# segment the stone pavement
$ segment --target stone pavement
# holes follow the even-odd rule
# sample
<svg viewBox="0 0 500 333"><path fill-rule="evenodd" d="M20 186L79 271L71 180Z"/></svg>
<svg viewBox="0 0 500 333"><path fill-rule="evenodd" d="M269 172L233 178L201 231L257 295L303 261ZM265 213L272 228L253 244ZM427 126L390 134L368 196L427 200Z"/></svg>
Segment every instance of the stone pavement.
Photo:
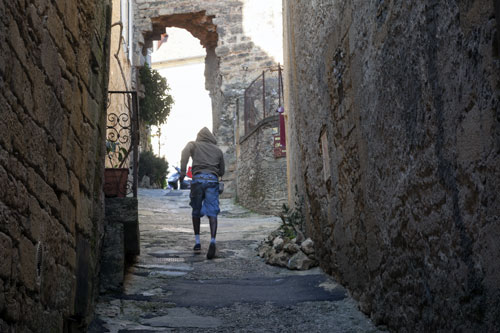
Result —
<svg viewBox="0 0 500 333"><path fill-rule="evenodd" d="M210 237L207 218L203 218L201 227L202 253L197 255L191 251L194 241L191 223L188 191L148 190L139 191L139 214L141 234L141 254L126 274L123 294L101 295L96 308L96 318L89 331L96 332L378 332L377 328L358 310L356 304L342 287L318 268L302 272L266 265L256 252L257 244L280 225L279 218L254 214L226 200L222 200L217 239L217 254L214 260L206 260L206 253Z"/></svg>

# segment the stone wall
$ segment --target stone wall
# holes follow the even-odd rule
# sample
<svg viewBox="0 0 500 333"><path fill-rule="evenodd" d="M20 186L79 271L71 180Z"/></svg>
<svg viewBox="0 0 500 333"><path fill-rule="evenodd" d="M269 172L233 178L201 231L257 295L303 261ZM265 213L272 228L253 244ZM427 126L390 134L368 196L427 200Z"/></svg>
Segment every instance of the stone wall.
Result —
<svg viewBox="0 0 500 333"><path fill-rule="evenodd" d="M322 267L339 278L359 301L361 308L377 322L399 331L498 331L500 327L500 201L498 195L500 180L499 46L497 42L497 25L492 0L460 1L320 1L285 1L285 87L288 130L287 151L289 158L289 188L297 187L306 200L307 232L315 240Z"/></svg>
<svg viewBox="0 0 500 333"><path fill-rule="evenodd" d="M225 1L211 0L173 0L167 1L137 0L136 28L136 38L140 44L136 49L138 59L151 44L152 40L160 39L160 34L165 32L165 27L173 27L184 28L192 33L206 49L206 86L212 100L213 130L219 145L225 154L227 173L224 177L226 181L225 197L235 197L236 192L235 180L238 174L236 156L236 142L234 134L234 123L236 108L236 100L243 97L244 89L265 69L277 65L281 58L282 49L281 44L281 1L277 0L263 2L259 0L229 0Z"/></svg>
<svg viewBox="0 0 500 333"><path fill-rule="evenodd" d="M74 331L84 326L92 309L93 297L96 291L96 278L103 214L102 180L103 176L105 115L111 9L108 1L0 1L0 188L0 310L0 332L51 332Z"/></svg>
<svg viewBox="0 0 500 333"><path fill-rule="evenodd" d="M273 128L279 128L279 116L274 116L265 119L250 133L241 139L240 144L240 155L238 159L237 198L238 202L254 211L264 214L272 214L277 215L282 212L283 203L287 203L286 168L286 158L275 158L274 153Z"/></svg>

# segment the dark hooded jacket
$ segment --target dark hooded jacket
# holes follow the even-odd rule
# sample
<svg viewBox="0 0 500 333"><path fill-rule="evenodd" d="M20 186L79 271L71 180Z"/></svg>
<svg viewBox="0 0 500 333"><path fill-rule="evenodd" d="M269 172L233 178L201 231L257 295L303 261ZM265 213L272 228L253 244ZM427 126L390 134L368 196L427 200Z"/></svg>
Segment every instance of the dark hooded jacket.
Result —
<svg viewBox="0 0 500 333"><path fill-rule="evenodd" d="M200 173L212 173L219 177L223 177L225 170L225 165L222 151L216 146L216 138L207 127L201 129L197 135L196 141L189 142L183 150L181 157L181 175L186 175L186 167L190 156L192 159L192 171L193 175Z"/></svg>

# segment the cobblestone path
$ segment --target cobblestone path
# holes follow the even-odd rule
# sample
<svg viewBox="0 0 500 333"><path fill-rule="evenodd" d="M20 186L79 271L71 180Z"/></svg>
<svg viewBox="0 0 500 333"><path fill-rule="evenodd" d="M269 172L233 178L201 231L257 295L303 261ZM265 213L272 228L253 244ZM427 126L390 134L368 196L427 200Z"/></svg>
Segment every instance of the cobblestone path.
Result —
<svg viewBox="0 0 500 333"><path fill-rule="evenodd" d="M253 214L233 204L228 200L222 200L217 239L217 257L212 260L205 259L210 237L207 218L202 219L202 253L198 255L193 254L194 237L192 232L188 191L141 190L139 194L139 212L141 236L141 255L127 273L123 293L114 295L101 295L98 302L95 322L89 332L378 332L377 328L358 310L356 304L347 294L345 290L317 268L304 272L292 271L267 265L256 254L255 250L259 242L279 226L279 219Z"/></svg>

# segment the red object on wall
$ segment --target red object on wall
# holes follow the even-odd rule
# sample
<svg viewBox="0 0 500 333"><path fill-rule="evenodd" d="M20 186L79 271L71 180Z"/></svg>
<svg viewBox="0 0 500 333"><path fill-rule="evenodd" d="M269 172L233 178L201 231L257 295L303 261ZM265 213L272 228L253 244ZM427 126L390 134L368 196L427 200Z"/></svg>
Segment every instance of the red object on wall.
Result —
<svg viewBox="0 0 500 333"><path fill-rule="evenodd" d="M126 197L127 193L127 185L129 170L128 168L106 168L104 175L104 192L106 197Z"/></svg>
<svg viewBox="0 0 500 333"><path fill-rule="evenodd" d="M282 147L286 148L286 142L285 123L285 119L283 114L281 112L279 115L279 127L280 139Z"/></svg>
<svg viewBox="0 0 500 333"><path fill-rule="evenodd" d="M278 135L274 135L273 147L274 151L274 156L275 158L286 157L286 142L285 123L285 119L283 113L285 108L281 107L276 111L279 113L279 133Z"/></svg>
<svg viewBox="0 0 500 333"><path fill-rule="evenodd" d="M281 142L281 140L280 135L275 135L274 138L273 146L274 150L274 156L275 158L286 157L286 148Z"/></svg>

